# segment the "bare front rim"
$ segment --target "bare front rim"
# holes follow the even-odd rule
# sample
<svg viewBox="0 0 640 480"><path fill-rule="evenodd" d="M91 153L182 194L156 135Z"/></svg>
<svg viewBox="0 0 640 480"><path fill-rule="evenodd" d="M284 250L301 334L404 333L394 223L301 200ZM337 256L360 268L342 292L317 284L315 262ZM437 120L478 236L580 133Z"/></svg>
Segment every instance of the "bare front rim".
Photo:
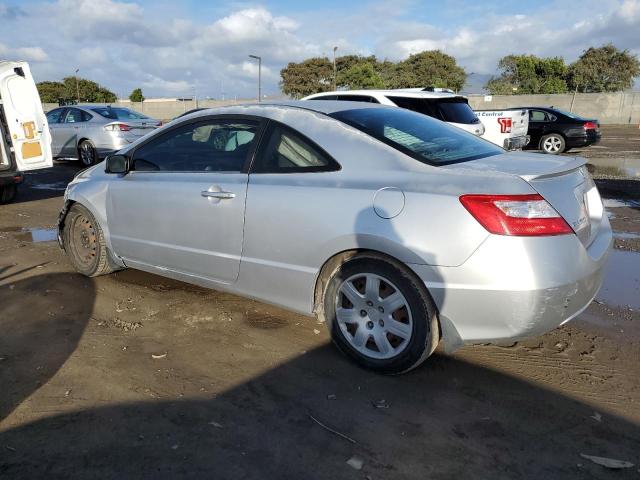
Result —
<svg viewBox="0 0 640 480"><path fill-rule="evenodd" d="M341 283L336 298L336 319L342 333L351 346L364 356L377 359L387 359L395 357L407 347L411 338L413 327L410 307L405 297L395 285L384 277L370 273L353 275Z"/></svg>
<svg viewBox="0 0 640 480"><path fill-rule="evenodd" d="M86 266L90 266L95 260L97 253L97 237L94 225L91 220L82 215L77 215L73 220L71 231L72 238L70 244L79 262Z"/></svg>

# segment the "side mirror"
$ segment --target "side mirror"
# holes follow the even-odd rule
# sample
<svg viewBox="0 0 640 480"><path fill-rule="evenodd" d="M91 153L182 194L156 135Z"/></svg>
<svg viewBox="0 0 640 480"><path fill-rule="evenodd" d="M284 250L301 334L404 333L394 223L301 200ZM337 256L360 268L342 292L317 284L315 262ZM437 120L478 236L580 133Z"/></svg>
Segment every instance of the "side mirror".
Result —
<svg viewBox="0 0 640 480"><path fill-rule="evenodd" d="M105 173L112 174L125 174L129 172L130 168L129 160L128 156L115 154L107 157L105 161L106 166Z"/></svg>

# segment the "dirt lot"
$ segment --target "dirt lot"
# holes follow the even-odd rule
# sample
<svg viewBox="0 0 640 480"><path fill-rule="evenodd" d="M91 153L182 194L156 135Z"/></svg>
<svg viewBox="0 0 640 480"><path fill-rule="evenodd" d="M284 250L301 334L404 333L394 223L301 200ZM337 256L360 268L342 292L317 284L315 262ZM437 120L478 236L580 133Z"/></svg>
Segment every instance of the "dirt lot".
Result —
<svg viewBox="0 0 640 480"><path fill-rule="evenodd" d="M575 321L544 336L510 346L468 346L451 355L437 354L419 369L401 377L384 377L354 367L330 345L326 329L314 320L251 301L130 270L92 280L76 275L51 237L65 184L78 169L73 164L60 164L48 171L31 174L16 203L0 208L0 478L318 478L387 479L640 478L640 193L640 180L603 173L597 183L610 198L605 202L618 236L604 286L596 301ZM606 129L601 158L616 158L610 151L640 149L639 129ZM634 467L615 471L596 464L579 454L610 457L635 463ZM629 139L607 141L607 135Z"/></svg>

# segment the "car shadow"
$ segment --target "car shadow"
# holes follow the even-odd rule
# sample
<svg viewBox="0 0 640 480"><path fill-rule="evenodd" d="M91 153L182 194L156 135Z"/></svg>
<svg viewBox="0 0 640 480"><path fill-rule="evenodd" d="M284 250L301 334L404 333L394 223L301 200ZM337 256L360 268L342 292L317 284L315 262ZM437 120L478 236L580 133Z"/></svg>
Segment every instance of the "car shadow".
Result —
<svg viewBox="0 0 640 480"><path fill-rule="evenodd" d="M580 457L580 453L637 461L640 448L640 432L636 424L606 414L601 422L594 420L592 407L530 383L453 358L435 355L420 369L399 377L382 376L356 368L328 346L323 346L292 359L221 394L209 398L143 402L90 409L51 417L0 432L0 471L7 478L211 478L278 479L323 478L568 478L637 478L635 469L611 472ZM354 457L363 461L362 472L356 472L345 462Z"/></svg>
<svg viewBox="0 0 640 480"><path fill-rule="evenodd" d="M62 197L67 185L81 169L78 165L78 162L63 162L50 168L29 172L25 172L25 179L23 183L18 186L18 191L15 199L10 203L21 203L58 197Z"/></svg>
<svg viewBox="0 0 640 480"><path fill-rule="evenodd" d="M91 315L95 298L95 289L91 280L78 274L62 273L46 274L15 280L16 275L25 273L31 269L13 271L11 267L2 267L0 272L0 384L2 392L0 396L0 420L4 419L21 403L42 385L51 379L74 351Z"/></svg>

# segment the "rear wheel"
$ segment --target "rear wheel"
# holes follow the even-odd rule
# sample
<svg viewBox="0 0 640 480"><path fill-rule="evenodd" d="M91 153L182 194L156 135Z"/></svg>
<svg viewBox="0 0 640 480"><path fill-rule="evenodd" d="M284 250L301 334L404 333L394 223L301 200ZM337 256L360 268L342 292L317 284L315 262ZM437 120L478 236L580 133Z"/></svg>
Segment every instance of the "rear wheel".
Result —
<svg viewBox="0 0 640 480"><path fill-rule="evenodd" d="M83 140L80 144L78 148L78 152L79 158L83 166L87 167L91 166L95 164L97 160L97 153L95 148L91 142L87 140Z"/></svg>
<svg viewBox="0 0 640 480"><path fill-rule="evenodd" d="M364 367L388 374L398 374L414 368L423 362L437 346L439 334L435 305L419 280L403 266L384 257L373 254L359 254L337 269L328 281L323 296L323 314L334 342L340 350Z"/></svg>
<svg viewBox="0 0 640 480"><path fill-rule="evenodd" d="M17 193L17 186L14 184L8 184L0 188L0 204L4 204L12 202L15 198Z"/></svg>
<svg viewBox="0 0 640 480"><path fill-rule="evenodd" d="M550 154L559 154L565 151L566 145L565 139L560 134L552 133L542 137L540 143L540 147L545 153Z"/></svg>
<svg viewBox="0 0 640 480"><path fill-rule="evenodd" d="M110 273L119 268L110 260L109 253L104 238L102 230L91 213L86 208L79 204L73 204L66 217L63 232L63 239L65 250L72 264L77 271L87 276L92 277Z"/></svg>

